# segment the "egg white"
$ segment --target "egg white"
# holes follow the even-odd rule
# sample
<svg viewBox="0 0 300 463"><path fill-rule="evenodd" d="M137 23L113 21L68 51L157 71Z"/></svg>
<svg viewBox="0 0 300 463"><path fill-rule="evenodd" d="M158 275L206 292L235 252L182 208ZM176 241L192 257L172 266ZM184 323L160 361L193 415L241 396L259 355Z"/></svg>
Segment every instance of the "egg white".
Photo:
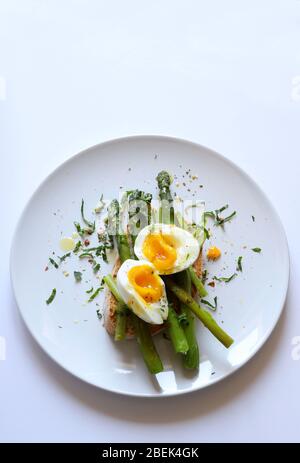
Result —
<svg viewBox="0 0 300 463"><path fill-rule="evenodd" d="M136 239L134 249L135 254L138 259L143 259L149 261L143 252L143 244L148 235L161 233L164 235L168 235L172 236L176 244L177 258L172 268L164 271L156 270L161 274L172 274L177 273L186 269L193 264L198 257L200 250L200 245L199 243L190 232L174 225L170 224L164 224L156 223L148 226L141 230Z"/></svg>
<svg viewBox="0 0 300 463"><path fill-rule="evenodd" d="M135 267L145 265L152 268L158 276L158 273L154 266L149 261L128 259L121 266L117 275L117 287L124 301L137 316L146 322L152 324L157 324L159 325L164 323L168 316L168 302L164 283L161 278L162 291L162 295L158 302L147 303L137 292L129 281L128 276L129 270Z"/></svg>

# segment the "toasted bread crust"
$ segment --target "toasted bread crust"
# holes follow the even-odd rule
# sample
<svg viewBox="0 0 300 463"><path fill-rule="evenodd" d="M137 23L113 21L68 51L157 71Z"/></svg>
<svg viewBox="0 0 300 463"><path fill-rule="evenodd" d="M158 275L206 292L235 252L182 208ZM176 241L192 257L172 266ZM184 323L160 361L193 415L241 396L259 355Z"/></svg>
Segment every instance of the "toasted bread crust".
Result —
<svg viewBox="0 0 300 463"><path fill-rule="evenodd" d="M117 302L115 298L108 288L106 287L105 291L104 304L104 326L110 335L114 336L115 332L116 324L116 314ZM201 249L199 255L193 266L198 277L201 278L202 274L202 251ZM126 330L126 338L131 339L135 337L135 331L131 321L130 322L130 317L127 317ZM164 329L164 324L162 325L149 325L152 336L158 333ZM121 262L119 258L117 258L112 270L112 274L115 278L118 272L118 271L121 266ZM193 296L195 295L195 291L193 289Z"/></svg>

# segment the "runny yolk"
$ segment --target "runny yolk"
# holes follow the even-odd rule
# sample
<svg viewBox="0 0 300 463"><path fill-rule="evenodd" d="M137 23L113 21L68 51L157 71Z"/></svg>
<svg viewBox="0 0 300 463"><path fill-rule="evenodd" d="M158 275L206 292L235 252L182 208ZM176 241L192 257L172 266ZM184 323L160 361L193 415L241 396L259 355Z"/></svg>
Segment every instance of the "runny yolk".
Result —
<svg viewBox="0 0 300 463"><path fill-rule="evenodd" d="M161 298L162 294L162 283L160 277L156 274L152 268L146 265L139 265L141 266L132 267L128 272L128 279L130 283L135 290L147 303L151 303L156 302Z"/></svg>
<svg viewBox="0 0 300 463"><path fill-rule="evenodd" d="M175 246L174 239L169 235L165 235L161 234L149 234L145 239L143 245L143 254L149 261L153 263L155 267L159 272L171 270L173 268L177 258L177 252Z"/></svg>

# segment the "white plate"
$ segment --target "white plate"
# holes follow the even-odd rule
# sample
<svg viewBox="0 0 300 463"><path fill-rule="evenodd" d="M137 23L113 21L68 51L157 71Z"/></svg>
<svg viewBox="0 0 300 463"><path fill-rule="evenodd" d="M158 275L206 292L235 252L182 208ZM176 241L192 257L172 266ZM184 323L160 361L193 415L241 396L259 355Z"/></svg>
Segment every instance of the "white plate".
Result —
<svg viewBox="0 0 300 463"><path fill-rule="evenodd" d="M55 170L40 186L27 205L18 224L11 251L11 272L14 291L21 313L30 332L44 350L61 366L84 381L113 392L136 396L153 397L176 395L203 388L224 378L246 363L258 350L270 335L278 320L284 305L288 286L289 270L288 248L284 231L279 219L271 204L259 188L247 175L231 162L218 154L197 144L173 138L156 136L140 136L119 139L100 144L75 156ZM106 332L97 318L96 303L102 304L102 295L91 304L84 304L88 296L84 291L97 283L87 262L79 265L77 258L68 259L58 271L52 267L44 271L48 258L53 250L60 256L59 241L61 235L68 236L74 231L73 221L80 219L80 199L85 198L87 214L96 204L102 192L107 199L118 196L120 185L127 189L138 188L157 194L154 178L161 169L166 169L179 177L180 188L173 186L181 197L188 198L195 191L198 198L206 201L207 209L214 209L228 203L231 211L237 209L238 216L222 230L218 227L212 227L213 236L210 241L223 249L222 260L207 266L211 275L229 275L235 272L237 256L243 255L243 272L229 284L218 283L214 289L210 289L210 297L218 296L219 308L215 316L219 323L236 341L228 351L198 322L198 335L201 353L201 362L199 373L184 372L180 361L173 353L168 341L159 335L155 340L166 370L153 378L146 372L135 341L115 343ZM73 272L81 266L87 268L81 284L74 283ZM57 297L48 307L45 302L53 287L57 288ZM190 182L188 177L180 178L188 169L199 178ZM263 248L260 255L250 250L255 247ZM70 277L63 276L62 270L69 271ZM104 275L108 270L104 264L101 269Z"/></svg>

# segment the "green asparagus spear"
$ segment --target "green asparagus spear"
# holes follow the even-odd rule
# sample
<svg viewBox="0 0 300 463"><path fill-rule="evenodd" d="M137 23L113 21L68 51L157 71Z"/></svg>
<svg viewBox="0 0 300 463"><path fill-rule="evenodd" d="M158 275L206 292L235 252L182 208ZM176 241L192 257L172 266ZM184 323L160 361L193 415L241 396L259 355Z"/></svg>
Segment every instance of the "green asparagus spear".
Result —
<svg viewBox="0 0 300 463"><path fill-rule="evenodd" d="M140 190L136 189L137 190L128 191L126 192L128 201L128 217L129 215L128 226L129 232L133 247L135 242L136 237L140 230L146 226L151 223L151 206L152 196L150 193L146 193Z"/></svg>
<svg viewBox="0 0 300 463"><path fill-rule="evenodd" d="M157 352L151 335L147 323L135 316L135 314L131 313L131 318L134 324L135 329L140 349L146 365L150 373L155 374L163 371L163 366L159 356ZM119 304L122 305L122 311L126 313L129 310L123 300L119 292L116 284L114 279L111 274L104 277L104 281L116 299L119 307ZM122 321L121 316L117 321L115 340L117 333L119 337L119 329L121 329L121 337L123 332L121 327ZM126 317L122 316L123 320Z"/></svg>
<svg viewBox="0 0 300 463"><path fill-rule="evenodd" d="M126 324L128 309L126 305L123 301L119 293L115 280L112 275L106 275L103 279L114 296L117 301L116 318L115 340L120 341L125 339L126 329Z"/></svg>
<svg viewBox="0 0 300 463"><path fill-rule="evenodd" d="M183 324L183 327L189 347L187 354L183 358L183 365L188 369L198 369L200 360L199 349L198 344L195 332L195 319L190 309L183 303L181 303L181 311L183 315L185 315L186 320ZM191 294L191 280L190 275L187 270L179 273L176 277L176 280L180 285L189 294Z"/></svg>
<svg viewBox="0 0 300 463"><path fill-rule="evenodd" d="M146 365L150 373L155 374L163 371L163 365L157 352L148 326L144 321L139 319L130 310L130 317L134 324L137 337L141 352ZM117 237L117 245L121 261L123 262L127 259L132 257L128 239L126 235L120 235L120 207L118 201L114 200L111 204L109 210L108 219L112 227L112 231L116 229ZM114 279L110 274L103 278L105 282L118 302L117 313L117 320L115 338L117 340L125 338L126 328L126 324L123 319L127 320L124 314L129 310L119 293L117 286Z"/></svg>
<svg viewBox="0 0 300 463"><path fill-rule="evenodd" d="M185 354L189 351L189 345L186 338L184 331L179 321L176 313L172 305L170 303L168 311L168 333L175 351L176 353L180 353Z"/></svg>
<svg viewBox="0 0 300 463"><path fill-rule="evenodd" d="M198 277L193 267L192 266L188 268L188 270L191 280L195 287L198 293L201 298L206 297L208 294L202 282Z"/></svg>
<svg viewBox="0 0 300 463"><path fill-rule="evenodd" d="M121 262L123 262L131 257L130 249L127 237L122 231L120 225L120 207L118 202L115 198L110 204L108 208L107 227L108 232L108 236L115 236L117 244L118 251ZM122 304L118 304L118 309L116 312L116 323L115 340L117 341L125 339L126 329L126 307L122 306Z"/></svg>
<svg viewBox="0 0 300 463"><path fill-rule="evenodd" d="M159 214L159 218L160 222L166 223L173 224L175 219L172 195L170 190L171 180L170 175L165 171L161 171L157 176L156 180L159 188L160 205ZM179 322L175 311L170 304L168 315L168 332L172 342L175 352L187 354L189 347L184 329Z"/></svg>
<svg viewBox="0 0 300 463"><path fill-rule="evenodd" d="M173 200L170 189L171 182L171 178L168 172L164 171L161 171L156 178L159 190L159 196L161 203L159 215L159 223L174 224L174 213Z"/></svg>
<svg viewBox="0 0 300 463"><path fill-rule="evenodd" d="M117 302L116 315L117 313L116 322L115 333L114 337L115 341L121 341L125 339L126 328L127 314L127 306L122 303L124 302Z"/></svg>
<svg viewBox="0 0 300 463"><path fill-rule="evenodd" d="M107 216L108 223L107 227L109 235L115 235L119 254L120 260L123 262L128 259L131 258L131 254L127 236L121 228L120 221L120 208L119 203L115 198L110 204L108 208L108 218Z"/></svg>
<svg viewBox="0 0 300 463"><path fill-rule="evenodd" d="M163 365L154 344L149 328L148 324L144 322L134 314L132 314L132 318L134 325L138 343L145 363L148 369L151 374L155 374L159 373L163 371Z"/></svg>
<svg viewBox="0 0 300 463"><path fill-rule="evenodd" d="M116 282L114 277L110 274L109 274L105 276L104 275L103 280L106 284L113 295L117 301L117 302L122 303L123 301L123 300L118 290Z"/></svg>
<svg viewBox="0 0 300 463"><path fill-rule="evenodd" d="M166 284L170 291L174 293L178 299L194 312L195 314L202 322L211 332L225 347L229 348L234 341L217 323L211 315L211 314L199 306L196 302L186 291L176 284L173 280L168 278L166 280Z"/></svg>
<svg viewBox="0 0 300 463"><path fill-rule="evenodd" d="M151 215L151 205L152 195L139 190L136 190L127 192L129 204L128 224L129 236L133 246L134 244L137 230L134 228L142 228L150 223ZM163 371L163 366L160 358L152 338L148 324L136 316L132 313L131 318L134 325L137 338L144 361L150 373L155 374ZM135 217L138 212L139 214L139 221L135 222ZM138 201L143 201L145 204L138 204ZM146 205L146 212L144 207Z"/></svg>

